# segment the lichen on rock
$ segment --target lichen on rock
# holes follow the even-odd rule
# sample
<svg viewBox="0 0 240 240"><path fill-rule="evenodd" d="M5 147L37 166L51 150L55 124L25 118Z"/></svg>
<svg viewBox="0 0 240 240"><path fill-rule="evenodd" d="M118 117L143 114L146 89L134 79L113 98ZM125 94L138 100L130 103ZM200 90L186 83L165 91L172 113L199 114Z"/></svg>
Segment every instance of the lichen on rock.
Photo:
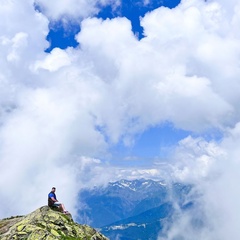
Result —
<svg viewBox="0 0 240 240"><path fill-rule="evenodd" d="M70 214L64 214L60 212L53 210L47 206L44 206L25 216L16 217L12 217L7 219L0 220L0 240L5 240L58 240L56 239L69 240L107 240L107 238L98 232L94 229L86 225L81 225L74 222Z"/></svg>

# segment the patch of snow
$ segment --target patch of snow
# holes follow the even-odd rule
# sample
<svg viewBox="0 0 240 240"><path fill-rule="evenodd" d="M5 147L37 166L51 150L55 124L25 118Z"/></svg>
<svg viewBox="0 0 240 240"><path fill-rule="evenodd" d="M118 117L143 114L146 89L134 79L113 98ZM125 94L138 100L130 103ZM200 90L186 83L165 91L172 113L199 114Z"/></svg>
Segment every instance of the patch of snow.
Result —
<svg viewBox="0 0 240 240"><path fill-rule="evenodd" d="M139 225L135 223L127 223L129 224L120 225L112 226L107 229L110 230L124 230L130 227L142 227L146 228L147 223L146 225L145 223L143 224L139 224Z"/></svg>

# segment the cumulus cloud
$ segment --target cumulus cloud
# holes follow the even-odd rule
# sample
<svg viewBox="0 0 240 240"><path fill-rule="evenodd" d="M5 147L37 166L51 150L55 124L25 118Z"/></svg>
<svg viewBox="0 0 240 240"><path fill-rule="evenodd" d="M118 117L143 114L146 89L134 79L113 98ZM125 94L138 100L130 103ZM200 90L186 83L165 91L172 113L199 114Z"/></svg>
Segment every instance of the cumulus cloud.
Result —
<svg viewBox="0 0 240 240"><path fill-rule="evenodd" d="M87 19L82 22L82 29L77 38L82 50L91 61L94 73L105 81L110 81L114 94L116 101L119 100L119 108L114 110L121 115L117 118L122 120L122 126L115 123L115 127L121 128L117 131L123 134L123 128L130 132L142 130L148 125L155 124L168 119L178 127L187 130L199 131L213 127L222 128L234 124L239 115L233 95L238 96L237 78L238 74L237 58L238 54L237 39L235 43L235 48L230 44L225 44L225 39L218 35L213 35L201 18L206 18L201 12L200 6L205 12L206 4L200 3L196 6L187 7L183 2L181 6L173 10L165 8L160 8L148 14L142 19L142 23L146 37L139 42L130 31L130 23L125 19L118 19L102 21L98 19ZM229 65L229 60L236 69L230 73L236 77L229 80L236 86L235 91L231 96L223 89L225 85L222 79ZM228 59L221 53L220 48L234 55ZM213 38L219 43L218 49L212 50L215 46ZM110 121L106 114L105 121ZM201 51L206 47L205 54ZM112 35L106 33L111 31ZM212 72L215 67L214 76ZM208 47L209 42L213 42ZM184 108L184 114L181 113Z"/></svg>
<svg viewBox="0 0 240 240"><path fill-rule="evenodd" d="M88 17L98 11L97 6L113 3L109 1L73 1L69 3L39 0L35 2L43 8L43 13L36 12L33 1L0 0L0 67L0 192L1 204L0 217L26 213L46 203L46 192L53 186L57 187L58 198L74 213L77 202L77 193L84 186L91 186L127 176L133 178L141 176L152 177L162 176L163 168L156 165L148 169L124 169L112 167L110 147L122 140L126 146L134 143L134 137L148 128L167 121L184 130L189 130L198 134L216 128L223 134L221 141L208 141L203 137L195 138L191 136L180 141L174 152L168 172L176 180L196 183L201 194L201 212L211 227L201 229L202 239L227 239L227 233L231 233L234 240L239 236L236 225L239 221L237 214L231 207L238 208L238 198L240 194L237 188L239 157L239 84L239 34L237 30L240 21L238 1L215 1L185 0L175 9L160 8L146 14L141 20L145 37L139 41L131 30L131 23L125 18L117 18L105 21L95 18L86 18L81 23L81 32L75 37L81 47L63 50L56 48L49 53L44 52L48 45L46 39L49 21L67 16L71 19ZM165 234L172 240L186 229L191 218L191 214L183 216ZM225 225L222 217L227 215L231 224ZM215 203L217 199L224 199L225 193L228 200ZM189 229L189 237L198 230Z"/></svg>
<svg viewBox="0 0 240 240"><path fill-rule="evenodd" d="M237 147L239 143L239 122L234 128L226 132L224 140L220 142L208 142L199 138L195 139L191 137L182 140L174 153L179 162L173 166L173 177L174 181L178 181L193 185L193 189L185 200L186 203L193 202L194 204L188 209L182 208L175 202L175 213L173 217L174 221L165 225L165 231L159 235L159 240L168 239L170 240L175 239L220 239L225 240L230 239L238 239L240 235L238 229L239 215L237 210L239 207L239 200L240 192L238 187L239 177L238 173L239 165L239 151Z"/></svg>
<svg viewBox="0 0 240 240"><path fill-rule="evenodd" d="M45 15L52 20L58 20L62 18L67 18L64 20L71 19L76 20L95 15L96 14L100 11L101 7L108 5L112 5L113 8L119 5L119 1L107 0L72 0L67 2L63 0L48 1L46 0L36 0L35 3L40 7L42 12L44 12Z"/></svg>
<svg viewBox="0 0 240 240"><path fill-rule="evenodd" d="M56 71L64 66L67 66L71 64L71 61L67 53L64 51L58 48L54 48L49 55L47 55L45 59L42 61L38 61L34 64L33 69L35 71L37 71L39 69L45 69L51 71L49 72Z"/></svg>

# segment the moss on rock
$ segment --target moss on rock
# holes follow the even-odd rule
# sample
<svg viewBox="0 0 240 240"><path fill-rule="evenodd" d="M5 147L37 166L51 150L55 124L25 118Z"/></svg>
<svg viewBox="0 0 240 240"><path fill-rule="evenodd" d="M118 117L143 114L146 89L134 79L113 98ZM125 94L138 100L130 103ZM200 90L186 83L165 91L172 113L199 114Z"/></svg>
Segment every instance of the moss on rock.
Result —
<svg viewBox="0 0 240 240"><path fill-rule="evenodd" d="M81 225L74 222L70 214L68 215L53 210L47 206L44 206L29 214L25 216L18 217L14 217L7 219L0 220L0 240L14 240L12 239L20 240L56 240L58 239L63 240L74 240L72 239L81 240L107 240L107 238L98 232L94 229L86 225Z"/></svg>

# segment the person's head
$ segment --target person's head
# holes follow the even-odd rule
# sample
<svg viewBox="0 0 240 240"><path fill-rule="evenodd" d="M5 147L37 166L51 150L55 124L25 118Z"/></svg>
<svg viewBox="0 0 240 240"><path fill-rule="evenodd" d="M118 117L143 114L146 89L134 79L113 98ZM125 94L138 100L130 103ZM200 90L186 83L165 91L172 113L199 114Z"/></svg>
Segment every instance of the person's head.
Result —
<svg viewBox="0 0 240 240"><path fill-rule="evenodd" d="M56 188L54 187L52 187L52 192L55 192L56 190Z"/></svg>

